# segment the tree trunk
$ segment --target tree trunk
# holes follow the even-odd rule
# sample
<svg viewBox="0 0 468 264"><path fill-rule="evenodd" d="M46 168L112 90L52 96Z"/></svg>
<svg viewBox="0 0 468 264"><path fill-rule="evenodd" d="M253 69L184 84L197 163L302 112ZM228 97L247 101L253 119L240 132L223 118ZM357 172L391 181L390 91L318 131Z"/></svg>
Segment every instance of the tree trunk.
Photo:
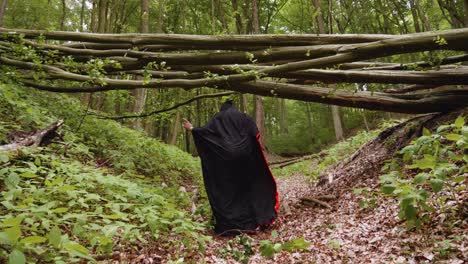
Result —
<svg viewBox="0 0 468 264"><path fill-rule="evenodd" d="M229 34L229 29L228 24L226 20L225 14L223 6L223 2L219 0L214 0L214 1L216 5L217 12L217 16L222 25L223 31L223 33L225 33Z"/></svg>
<svg viewBox="0 0 468 264"><path fill-rule="evenodd" d="M317 25L318 32L319 34L323 34L326 31L324 23L323 16L320 3L320 0L311 0L311 4L312 4L315 10L316 14L315 20Z"/></svg>
<svg viewBox="0 0 468 264"><path fill-rule="evenodd" d="M419 0L414 0L415 5L417 9L419 18L422 20L424 27L424 31L431 31L432 29L432 28L429 21L420 4Z"/></svg>
<svg viewBox="0 0 468 264"><path fill-rule="evenodd" d="M80 19L80 32L83 32L84 30L84 16L86 5L86 0L82 0L81 8Z"/></svg>
<svg viewBox="0 0 468 264"><path fill-rule="evenodd" d="M467 27L468 29L468 0L464 0L464 15L465 13L464 19L464 23L465 27Z"/></svg>
<svg viewBox="0 0 468 264"><path fill-rule="evenodd" d="M282 135L286 135L288 132L287 113L286 100L282 98L278 98L277 100L279 100L279 123L280 129L279 134Z"/></svg>
<svg viewBox="0 0 468 264"><path fill-rule="evenodd" d="M158 4L159 9L158 14L158 21L156 31L157 29L157 33L163 33L164 24L164 20L165 6L164 0L158 0L159 6Z"/></svg>
<svg viewBox="0 0 468 264"><path fill-rule="evenodd" d="M336 140L339 141L343 140L344 139L343 132L342 124L340 114L339 107L335 105L332 105L331 108L333 119L334 128L335 132Z"/></svg>
<svg viewBox="0 0 468 264"><path fill-rule="evenodd" d="M171 135L171 138L169 144L174 145L178 144L177 143L177 137L179 132L179 128L181 127L180 117L180 113L178 110L176 113L176 117L174 123Z"/></svg>
<svg viewBox="0 0 468 264"><path fill-rule="evenodd" d="M339 141L343 140L343 131L341 118L339 113L339 109L337 105L332 105L331 108L336 140ZM325 34L324 20L323 16L321 12L318 12L317 17L316 15L316 20L319 26L319 33L321 34ZM332 32L332 22L331 18L332 14L332 9L331 2L330 0L328 1L329 13L329 19L330 17L328 28L329 26L329 32L327 33L331 34ZM313 4L316 10L321 10L320 4L320 0L313 0Z"/></svg>
<svg viewBox="0 0 468 264"><path fill-rule="evenodd" d="M60 30L63 31L65 30L65 21L67 13L66 2L66 0L65 0L60 1L62 2L62 13L60 21Z"/></svg>
<svg viewBox="0 0 468 264"><path fill-rule="evenodd" d="M421 32L421 29L419 23L418 13L417 8L415 4L415 0L410 0L410 7L413 19L413 21L416 33L417 32Z"/></svg>
<svg viewBox="0 0 468 264"><path fill-rule="evenodd" d="M98 15L98 21L97 32L102 33L104 33L106 30L107 10L108 4L108 0L99 0Z"/></svg>
<svg viewBox="0 0 468 264"><path fill-rule="evenodd" d="M255 120L259 131L261 135L260 139L262 144L265 148L266 151L266 141L265 120L265 116L263 104L263 101L261 97L256 95L255 97L254 95L255 105ZM258 9L258 5L257 0L252 0L252 8L253 26L254 34L259 34L260 32L259 16Z"/></svg>
<svg viewBox="0 0 468 264"><path fill-rule="evenodd" d="M240 11L238 7L238 3L237 0L231 0L232 5L235 16L236 25L237 33L237 34L241 34L245 32L243 32L243 27L242 18L240 14Z"/></svg>
<svg viewBox="0 0 468 264"><path fill-rule="evenodd" d="M2 27L3 26L3 22L6 8L6 4L7 0L2 0L0 8L0 27Z"/></svg>
<svg viewBox="0 0 468 264"><path fill-rule="evenodd" d="M143 111L146 101L147 93L146 89L142 88L143 89L138 89L132 90L132 94L134 97L134 103L132 108L132 112L139 114ZM149 4L148 0L141 0L141 33L149 33ZM132 123L132 128L136 130L142 130L142 121L140 118L136 118ZM138 81L144 79L140 76L135 76Z"/></svg>

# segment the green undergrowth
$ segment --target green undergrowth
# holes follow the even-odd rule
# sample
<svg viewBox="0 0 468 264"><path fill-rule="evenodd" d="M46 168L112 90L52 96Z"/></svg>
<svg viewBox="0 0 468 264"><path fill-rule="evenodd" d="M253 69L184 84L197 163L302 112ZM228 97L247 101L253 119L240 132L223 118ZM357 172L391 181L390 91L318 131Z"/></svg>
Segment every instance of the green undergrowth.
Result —
<svg viewBox="0 0 468 264"><path fill-rule="evenodd" d="M165 180L166 184L176 183L182 180L201 179L201 170L197 159L175 147L164 144L157 140L146 136L142 133L125 127L114 121L98 119L89 115L83 119L84 109L77 98L60 94L42 92L12 84L6 85L0 83L0 143L5 143L7 134L12 131L17 130L29 131L33 128L43 128L60 119L64 119L65 123L61 129L64 133L65 143L69 145L69 149L83 162L93 162L98 161L118 174L123 173L129 175L141 174L159 180Z"/></svg>
<svg viewBox="0 0 468 264"><path fill-rule="evenodd" d="M422 135L398 152L398 155L383 167L384 174L380 176L381 192L386 195L398 199L400 208L399 217L407 223L408 228L418 228L425 223L429 223L434 215L443 214L448 218L453 218L455 223L462 224L457 220L465 214L462 194L466 189L466 184L468 172L468 127L463 116L459 116L453 123L440 126L434 131L424 129Z"/></svg>
<svg viewBox="0 0 468 264"><path fill-rule="evenodd" d="M191 194L179 188L181 183L191 186L200 185L200 174L199 161L175 147L163 144L136 131L126 128L115 122L86 117L80 127L83 109L78 100L69 96L44 93L13 85L0 84L0 144L5 144L9 133L13 131L29 131L43 128L62 118L66 123L60 130L64 135L62 140L41 148L24 148L16 153L0 153L0 263L21 263L30 262L53 263L69 263L108 258L117 247L119 251L134 251L156 243L159 248L170 249L174 258L182 257L186 254L201 253L209 237L200 234L206 224L193 221L194 215L188 212Z"/></svg>
<svg viewBox="0 0 468 264"><path fill-rule="evenodd" d="M359 131L356 135L331 146L327 149L321 151L325 153L324 157L307 160L282 168L273 170L273 175L280 177L285 177L291 175L304 175L310 178L310 180L314 180L320 175L329 167L336 164L350 156L363 145L375 137L384 129L394 124L386 121L386 123L381 124L380 128L372 131Z"/></svg>

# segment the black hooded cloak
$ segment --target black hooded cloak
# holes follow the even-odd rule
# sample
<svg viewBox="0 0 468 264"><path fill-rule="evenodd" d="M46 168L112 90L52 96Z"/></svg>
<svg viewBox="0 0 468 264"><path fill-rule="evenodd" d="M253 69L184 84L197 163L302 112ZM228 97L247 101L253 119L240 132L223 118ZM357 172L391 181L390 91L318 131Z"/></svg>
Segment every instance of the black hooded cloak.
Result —
<svg viewBox="0 0 468 264"><path fill-rule="evenodd" d="M261 225L272 223L277 216L279 202L276 183L265 158L262 146L259 140L260 135L255 123L249 116L240 112L228 101L221 107L221 111L214 116L204 127L193 128L192 133L201 160L205 187L215 220L215 232L224 234L241 231L254 230Z"/></svg>

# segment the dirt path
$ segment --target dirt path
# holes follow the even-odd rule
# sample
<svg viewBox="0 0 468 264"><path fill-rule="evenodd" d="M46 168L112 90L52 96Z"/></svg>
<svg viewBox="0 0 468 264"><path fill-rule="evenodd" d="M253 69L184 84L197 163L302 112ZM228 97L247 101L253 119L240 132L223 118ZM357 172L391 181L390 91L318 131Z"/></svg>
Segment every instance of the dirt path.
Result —
<svg viewBox="0 0 468 264"><path fill-rule="evenodd" d="M301 206L298 199L303 196L310 195L313 191L304 177L298 175L283 179L278 179L280 197L291 205L291 215L281 214L272 229L277 231L279 236L275 239L271 239L270 230L252 236L255 241L266 240L282 242L301 237L312 243L307 251L291 253L283 251L276 254L271 260L259 255L258 245L255 250L256 254L250 258L249 263L461 263L468 258L468 226L445 227L443 216L437 224L417 232L408 232L397 216L398 210L396 202L388 200L377 200L377 207L371 210L360 210L359 203L364 196L353 194L351 187L340 197L330 203L333 209L324 209L316 207L305 207ZM234 260L225 260L216 255L217 251L225 246L230 238L217 237L210 246L204 260L208 263L238 263ZM369 179L361 183L360 187L377 188L377 183L375 179ZM450 255L443 259L444 254Z"/></svg>

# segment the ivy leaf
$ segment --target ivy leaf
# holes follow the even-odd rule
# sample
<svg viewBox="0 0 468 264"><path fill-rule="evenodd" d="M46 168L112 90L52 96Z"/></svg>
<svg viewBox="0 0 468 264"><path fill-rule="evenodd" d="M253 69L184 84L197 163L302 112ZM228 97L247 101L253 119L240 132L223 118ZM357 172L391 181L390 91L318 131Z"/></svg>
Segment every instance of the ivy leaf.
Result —
<svg viewBox="0 0 468 264"><path fill-rule="evenodd" d="M407 204L404 209L406 219L415 219L416 217L416 208L411 204Z"/></svg>
<svg viewBox="0 0 468 264"><path fill-rule="evenodd" d="M429 155L425 154L423 159L417 160L411 165L410 164L409 168L414 169L434 169L436 165L436 157Z"/></svg>
<svg viewBox="0 0 468 264"><path fill-rule="evenodd" d="M35 178L38 176L34 173L29 172L25 172L19 175L22 177L27 178Z"/></svg>
<svg viewBox="0 0 468 264"><path fill-rule="evenodd" d="M455 121L454 126L455 124L455 127L459 128L459 129L463 127L465 123L465 121L463 117L461 116L459 116Z"/></svg>
<svg viewBox="0 0 468 264"><path fill-rule="evenodd" d="M53 210L52 211L52 212L59 213L64 213L68 211L68 208L64 207L59 207L61 208L57 208Z"/></svg>
<svg viewBox="0 0 468 264"><path fill-rule="evenodd" d="M7 163L9 161L9 157L5 152L1 151L0 151L0 164L5 163Z"/></svg>
<svg viewBox="0 0 468 264"><path fill-rule="evenodd" d="M445 135L446 138L451 141L457 141L461 139L462 137L462 136L458 134L454 134L453 133Z"/></svg>
<svg viewBox="0 0 468 264"><path fill-rule="evenodd" d="M425 136L431 136L432 134L427 128L423 127L422 135L423 134Z"/></svg>
<svg viewBox="0 0 468 264"><path fill-rule="evenodd" d="M4 220L0 227L8 227L19 226L21 223L23 219L22 217L11 217L13 218L8 218Z"/></svg>
<svg viewBox="0 0 468 264"><path fill-rule="evenodd" d="M435 178L437 179L433 179L429 182L431 182L431 187L433 191L437 193L438 192L442 190L444 182L443 180L439 179Z"/></svg>
<svg viewBox="0 0 468 264"><path fill-rule="evenodd" d="M44 242L47 240L45 237L39 236L30 236L25 238L21 240L20 239L20 243L22 243L26 245L31 244L43 243Z"/></svg>
<svg viewBox="0 0 468 264"><path fill-rule="evenodd" d="M10 254L8 259L8 263L11 264L24 264L26 263L26 259L24 253L17 249L14 249Z"/></svg>
<svg viewBox="0 0 468 264"><path fill-rule="evenodd" d="M21 230L19 226L15 226L5 230L5 232L10 240L10 241L15 242L21 237Z"/></svg>
<svg viewBox="0 0 468 264"><path fill-rule="evenodd" d="M278 232L275 230L271 232L271 238L274 239L278 237Z"/></svg>
<svg viewBox="0 0 468 264"><path fill-rule="evenodd" d="M268 258L272 258L273 257L275 253L275 249L274 245L271 241L267 240L264 240L260 242L260 251L261 255Z"/></svg>
<svg viewBox="0 0 468 264"><path fill-rule="evenodd" d="M6 177L4 181L6 186L10 189L13 189L19 184L20 180L19 176L15 173L14 172L10 173L8 177Z"/></svg>
<svg viewBox="0 0 468 264"><path fill-rule="evenodd" d="M291 252L295 250L303 251L307 249L311 244L310 242L305 241L305 239L303 238L298 238L287 242L283 244L283 249L289 252Z"/></svg>
<svg viewBox="0 0 468 264"><path fill-rule="evenodd" d="M397 187L393 184L386 184L384 185L383 185L381 189L384 194L392 194L393 192L396 188Z"/></svg>
<svg viewBox="0 0 468 264"><path fill-rule="evenodd" d="M61 232L59 228L55 226L56 227L53 227L48 235L49 243L53 245L55 248L59 248L61 243Z"/></svg>
<svg viewBox="0 0 468 264"><path fill-rule="evenodd" d="M64 245L64 248L72 255L78 256L89 260L93 260L94 259L89 256L89 250L83 246L75 242L69 242Z"/></svg>
<svg viewBox="0 0 468 264"><path fill-rule="evenodd" d="M426 173L420 173L418 174L414 177L413 182L416 184L420 184L426 181L430 176L430 174Z"/></svg>

